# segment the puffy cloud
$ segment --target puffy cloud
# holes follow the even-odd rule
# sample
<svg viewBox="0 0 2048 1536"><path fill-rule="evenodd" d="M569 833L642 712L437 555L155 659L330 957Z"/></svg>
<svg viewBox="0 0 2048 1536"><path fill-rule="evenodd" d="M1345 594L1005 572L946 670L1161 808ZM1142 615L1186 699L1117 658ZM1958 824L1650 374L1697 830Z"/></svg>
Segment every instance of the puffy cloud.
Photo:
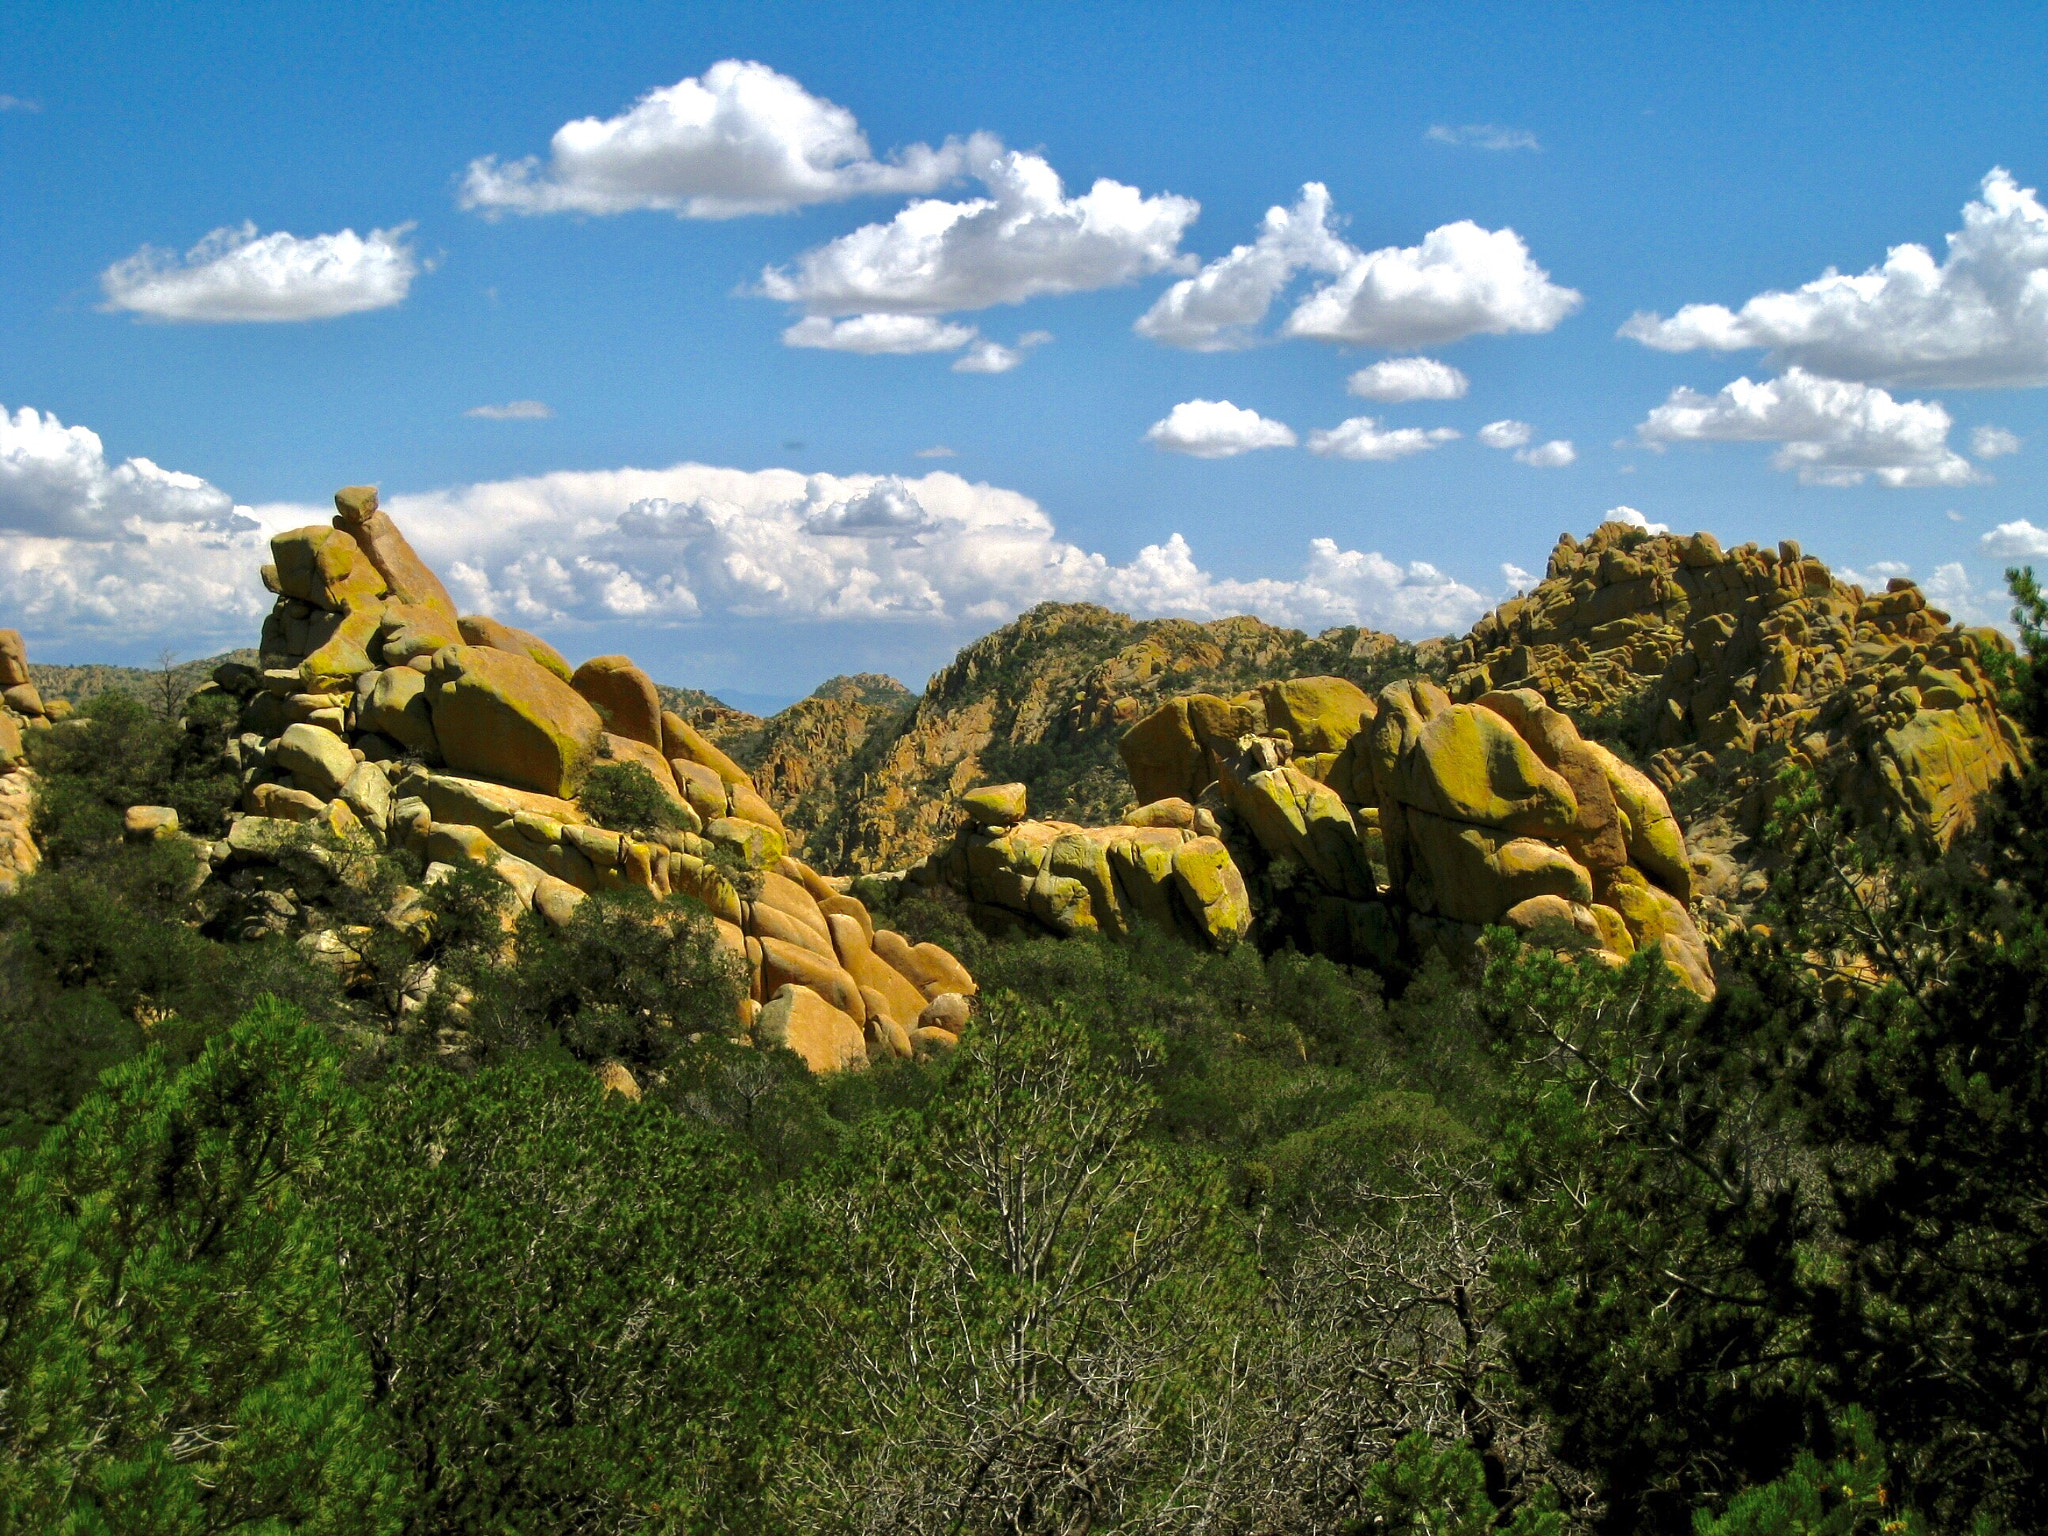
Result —
<svg viewBox="0 0 2048 1536"><path fill-rule="evenodd" d="M37 101L6 94L0 94L0 114L9 112L33 114L42 111L41 104Z"/></svg>
<svg viewBox="0 0 2048 1536"><path fill-rule="evenodd" d="M1424 136L1431 141L1455 146L1470 147L1490 151L1539 150L1541 146L1535 133L1498 124L1486 123L1454 126L1441 124L1431 126Z"/></svg>
<svg viewBox="0 0 2048 1536"><path fill-rule="evenodd" d="M1657 536L1670 532L1669 525L1659 522L1651 522L1637 509L1623 504L1608 510L1603 516L1602 523L1619 523Z"/></svg>
<svg viewBox="0 0 2048 1536"><path fill-rule="evenodd" d="M1258 237L1171 287L1135 325L1140 333L1172 345L1206 351L1248 345L1272 305L1296 274L1307 268L1330 277L1298 303L1281 329L1282 336L1392 348L1442 344L1475 334L1546 333L1582 305L1578 292L1551 283L1514 230L1489 231L1467 220L1434 228L1418 246L1359 251L1334 232L1329 195L1321 183L1307 183L1294 209L1269 209Z"/></svg>
<svg viewBox="0 0 2048 1536"><path fill-rule="evenodd" d="M1535 574L1512 563L1505 562L1500 566L1508 595L1518 595L1529 590L1539 583Z"/></svg>
<svg viewBox="0 0 2048 1536"><path fill-rule="evenodd" d="M1183 233L1200 209L1195 200L1164 194L1146 198L1138 189L1104 178L1081 196L1068 198L1058 175L1042 156L1010 151L977 162L975 172L990 195L957 203L928 198L911 202L886 224L870 224L799 256L791 266L765 269L759 291L816 315L875 313L931 315L1021 302L1035 296L1102 289L1187 264L1176 249Z"/></svg>
<svg viewBox="0 0 2048 1536"><path fill-rule="evenodd" d="M569 121L554 134L547 163L534 156L503 164L491 156L470 163L461 194L462 206L486 212L611 214L640 209L668 210L690 218L712 219L781 211L863 195L929 192L960 177L974 157L995 153L997 142L984 134L938 146L913 145L886 161L876 161L851 111L807 92L799 83L760 63L727 58L694 77L651 91L618 117Z"/></svg>
<svg viewBox="0 0 2048 1536"><path fill-rule="evenodd" d="M1284 335L1351 344L1402 347L1442 344L1476 334L1546 333L1582 306L1580 293L1551 283L1547 273L1532 260L1525 242L1511 229L1489 231L1466 219L1429 231L1420 245L1359 253L1336 277L1301 300L1283 327Z"/></svg>
<svg viewBox="0 0 2048 1536"><path fill-rule="evenodd" d="M1028 496L940 471L918 477L810 475L683 464L664 469L566 472L384 497L386 508L469 611L488 611L544 631L624 624L653 628L759 620L788 624L846 621L945 626L1001 623L1040 600L1099 601L1140 613L1210 618L1245 612L1298 625L1365 624L1414 636L1463 628L1486 606L1479 594L1439 570L1315 540L1297 577L1237 581L1202 570L1178 533L1118 566L1059 537L1051 518ZM95 434L26 409L0 421L0 608L38 639L120 644L163 635L187 646L249 643L271 601L257 580L270 532L328 519L326 505L235 506L217 487L136 458L110 464Z"/></svg>
<svg viewBox="0 0 2048 1536"><path fill-rule="evenodd" d="M2012 522L2001 524L1980 537L1980 546L1987 555L2002 558L2048 558L2048 529L2039 528L2023 518Z"/></svg>
<svg viewBox="0 0 2048 1536"><path fill-rule="evenodd" d="M108 307L160 320L187 322L299 321L331 318L400 304L423 266L405 241L409 224L359 237L352 229L303 239L281 231L259 237L253 221L240 227L215 229L180 258L175 253L147 246L105 270L100 277Z"/></svg>
<svg viewBox="0 0 2048 1536"><path fill-rule="evenodd" d="M1776 469L1796 471L1802 484L1854 486L1873 476L1886 487L1960 486L1984 477L1946 443L1952 419L1937 402L1895 400L1885 391L1868 385L1823 378L1796 367L1777 379L1758 383L1741 377L1711 397L1680 387L1636 429L1641 440L1652 446L1683 441L1741 441L1782 443L1772 462Z"/></svg>
<svg viewBox="0 0 2048 1536"><path fill-rule="evenodd" d="M34 634L94 634L120 641L172 632L212 636L252 631L270 602L258 579L267 525L261 511L235 505L227 494L197 476L164 469L144 457L110 462L97 434L26 406L11 416L0 408L0 613Z"/></svg>
<svg viewBox="0 0 2048 1536"><path fill-rule="evenodd" d="M488 420L538 420L551 418L554 413L546 403L536 400L514 400L501 405L495 404L476 406L464 412L467 417Z"/></svg>
<svg viewBox="0 0 2048 1536"><path fill-rule="evenodd" d="M1453 400L1463 398L1469 389L1469 380L1461 370L1430 358L1417 356L1383 360L1353 373L1347 381L1347 389L1353 395L1388 403L1399 403L1420 400Z"/></svg>
<svg viewBox="0 0 2048 1536"><path fill-rule="evenodd" d="M1020 364L1028 351L1053 340L1050 331L1036 330L1021 335L1013 348L986 338L979 340L954 362L952 368L954 372L993 374L1008 372Z"/></svg>
<svg viewBox="0 0 2048 1536"><path fill-rule="evenodd" d="M1144 438L1158 448L1206 459L1230 457L1257 449L1294 446L1298 438L1288 426L1226 401L1196 399L1177 404L1168 415L1148 428Z"/></svg>
<svg viewBox="0 0 2048 1536"><path fill-rule="evenodd" d="M789 470L744 471L686 463L663 470L568 472L384 499L394 516L465 606L538 627L623 620L660 624L736 619L1001 623L1040 600L1097 601L1132 612L1209 618L1250 611L1272 621L1305 625L1370 624L1408 634L1435 633L1469 624L1486 605L1481 595L1427 564L1408 565L1315 539L1299 578L1238 581L1203 571L1178 533L1120 566L1060 538L1050 517L1025 495L940 471L917 477L805 475Z"/></svg>
<svg viewBox="0 0 2048 1536"><path fill-rule="evenodd" d="M1305 183L1295 208L1269 207L1255 240L1204 266L1197 274L1172 284L1134 324L1135 331L1161 343L1199 351L1233 350L1251 345L1257 340L1253 328L1263 321L1273 301L1301 269L1340 273L1356 253L1333 231L1330 196L1323 183Z"/></svg>
<svg viewBox="0 0 2048 1536"><path fill-rule="evenodd" d="M807 316L784 330L782 338L786 346L870 354L915 354L955 351L976 340L977 328L915 315L869 313L835 321L823 316Z"/></svg>
<svg viewBox="0 0 2048 1536"><path fill-rule="evenodd" d="M1529 442L1533 435L1533 427L1528 423L1510 419L1490 423L1482 427L1477 434L1478 440L1486 447L1502 450L1521 448Z"/></svg>
<svg viewBox="0 0 2048 1536"><path fill-rule="evenodd" d="M1574 445L1568 440L1550 440L1536 447L1517 451L1514 456L1518 461L1539 468L1568 466L1575 462L1577 455Z"/></svg>
<svg viewBox="0 0 2048 1536"><path fill-rule="evenodd" d="M1770 349L1773 366L1794 365L1831 377L1873 383L1957 387L2033 386L2048 383L2048 210L2003 169L1995 168L1983 179L1981 199L1964 206L1963 229L1947 236L1947 257L1938 264L1927 248L1910 242L1890 248L1884 264L1851 277L1832 269L1793 292L1767 291L1748 300L1738 312L1717 304L1687 304L1669 319L1646 313L1633 316L1620 333L1662 351Z"/></svg>
<svg viewBox="0 0 2048 1536"><path fill-rule="evenodd" d="M2011 631L2011 596L2001 584L1977 585L1959 561L1940 565L1922 585L1924 593L1933 605L1949 613L1953 619L1967 624L1992 626Z"/></svg>
<svg viewBox="0 0 2048 1536"><path fill-rule="evenodd" d="M1362 416L1348 419L1334 428L1311 432L1307 446L1316 455L1360 461L1383 461L1397 459L1428 451L1461 435L1456 430L1447 428L1425 430L1417 428L1381 429L1374 417Z"/></svg>
<svg viewBox="0 0 2048 1536"><path fill-rule="evenodd" d="M1870 591L1881 590L1890 579L1910 575L1911 565L1902 562L1890 560L1880 560L1866 564L1862 569L1855 569L1845 566L1837 567L1836 573L1841 579Z"/></svg>
<svg viewBox="0 0 2048 1536"><path fill-rule="evenodd" d="M1204 619L1249 612L1271 621L1313 629L1340 624L1365 625L1416 637L1448 633L1468 627L1488 605L1479 593L1423 561L1402 566L1375 552L1344 550L1327 537L1312 540L1306 569L1298 580L1235 580L1218 578L1199 569L1185 540L1177 532L1163 545L1147 546L1129 566L1107 570L1098 600L1139 614L1177 614Z"/></svg>
<svg viewBox="0 0 2048 1536"><path fill-rule="evenodd" d="M1974 429L1971 438L1971 454L1981 460L2018 453L2023 442L2017 435L2006 429L1988 425L1981 425Z"/></svg>

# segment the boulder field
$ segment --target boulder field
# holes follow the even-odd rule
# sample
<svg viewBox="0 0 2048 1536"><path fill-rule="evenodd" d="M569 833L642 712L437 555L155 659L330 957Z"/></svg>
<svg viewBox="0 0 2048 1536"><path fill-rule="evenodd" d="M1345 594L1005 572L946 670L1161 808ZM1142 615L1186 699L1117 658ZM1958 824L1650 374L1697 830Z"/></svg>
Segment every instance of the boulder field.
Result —
<svg viewBox="0 0 2048 1536"><path fill-rule="evenodd" d="M325 845L403 846L424 858L430 884L443 866L474 865L497 875L520 906L559 926L592 891L638 886L660 900L683 894L700 901L750 980L744 1022L753 1040L787 1045L819 1072L952 1047L968 1017L975 982L947 951L877 926L864 903L788 854L785 826L745 771L685 720L662 709L654 682L625 656L596 657L573 669L545 640L486 616L459 614L449 594L378 505L374 488L352 487L337 493L334 523L276 534L263 582L276 594L256 665L223 664L210 685L236 697L241 729L227 750L242 780L241 813L206 855L221 870L271 862L316 831ZM668 828L602 827L579 793L603 763L639 764L669 802ZM408 895L390 919L403 928ZM329 936L341 964L346 938Z"/></svg>

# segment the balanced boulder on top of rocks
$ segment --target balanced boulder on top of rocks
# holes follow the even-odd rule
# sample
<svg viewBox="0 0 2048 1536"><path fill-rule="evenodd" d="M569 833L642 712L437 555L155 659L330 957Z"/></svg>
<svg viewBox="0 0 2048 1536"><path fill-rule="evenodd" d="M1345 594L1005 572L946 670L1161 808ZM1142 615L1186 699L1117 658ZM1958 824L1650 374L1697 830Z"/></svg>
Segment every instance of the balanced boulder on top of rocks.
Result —
<svg viewBox="0 0 2048 1536"><path fill-rule="evenodd" d="M410 848L435 866L478 865L499 876L521 905L560 925L591 891L636 886L659 898L685 893L709 908L722 942L748 965L746 1020L755 1040L789 1045L819 1072L951 1046L967 1017L975 982L948 952L875 926L865 906L787 854L786 829L742 768L661 702L653 681L625 656L598 657L575 669L543 639L483 615L464 615L364 486L338 492L334 523L277 534L263 580L277 595L256 666L223 665L214 682L241 699L241 731L228 750L243 779L242 810L216 856L241 863L271 860L306 823L336 837ZM600 827L578 797L590 774L602 763L638 764L671 804L662 829Z"/></svg>

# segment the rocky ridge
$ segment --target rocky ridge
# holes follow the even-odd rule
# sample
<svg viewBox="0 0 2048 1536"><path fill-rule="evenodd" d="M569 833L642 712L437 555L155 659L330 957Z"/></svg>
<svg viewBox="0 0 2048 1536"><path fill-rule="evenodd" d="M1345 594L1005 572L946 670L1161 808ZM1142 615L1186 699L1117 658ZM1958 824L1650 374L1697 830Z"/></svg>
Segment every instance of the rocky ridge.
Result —
<svg viewBox="0 0 2048 1536"><path fill-rule="evenodd" d="M1170 699L1122 732L1118 747L1141 809L1104 828L1027 820L1022 784L967 790L952 842L905 873L908 884L957 892L987 926L1024 920L1053 933L1120 932L1145 915L1220 946L1247 934L1385 968L1434 948L1460 955L1493 923L1616 963L1653 942L1685 986L1712 995L1711 936L1729 930L1768 879L1771 851L1756 835L1781 774L1798 769L1825 780L1850 807L1946 845L1971 821L1978 795L2029 760L2030 746L1997 704L1997 677L2012 650L2002 633L1956 627L1908 581L1868 595L1791 546L1722 550L1708 534L1681 538L1608 524L1585 541L1561 538L1545 581L1430 657L1444 683L1416 675L1369 694L1341 676L1288 678L1230 695L1197 692ZM1200 909L1147 894L1142 850L1154 827L1218 841L1250 915L1246 924L1203 924Z"/></svg>
<svg viewBox="0 0 2048 1536"><path fill-rule="evenodd" d="M287 848L318 858L355 845L404 847L424 859L428 885L465 863L495 874L519 906L561 926L592 891L638 886L660 900L682 893L700 900L750 985L741 1023L754 1040L789 1045L818 1072L951 1047L967 1017L974 981L948 952L876 926L864 904L789 855L785 826L746 770L662 702L653 682L625 656L596 657L573 669L546 641L482 615L463 615L364 486L338 492L335 522L277 534L262 578L276 597L256 664L226 663L210 683L238 700L240 728L227 752L242 781L241 808L223 840L202 850L218 879L255 885ZM604 827L581 795L608 764L640 767L665 799L667 828ZM308 935L337 966L350 964L347 934ZM405 892L385 920L405 932L421 893ZM146 816L138 835L173 835L176 821Z"/></svg>
<svg viewBox="0 0 2048 1536"><path fill-rule="evenodd" d="M1092 605L1046 603L963 649L892 726L880 727L871 713L861 723L861 743L850 758L821 763L813 753L804 766L812 786L783 801L791 821L806 827L805 852L826 867L847 870L902 868L940 848L952 835L959 793L993 778L1026 782L1040 811L1076 822L1106 822L1133 805L1115 751L1122 730L1166 697L1201 689L1238 689L1275 676L1326 671L1367 681L1412 662L1415 650L1382 633L1346 627L1313 636L1241 616L1201 624L1179 619L1139 620Z"/></svg>

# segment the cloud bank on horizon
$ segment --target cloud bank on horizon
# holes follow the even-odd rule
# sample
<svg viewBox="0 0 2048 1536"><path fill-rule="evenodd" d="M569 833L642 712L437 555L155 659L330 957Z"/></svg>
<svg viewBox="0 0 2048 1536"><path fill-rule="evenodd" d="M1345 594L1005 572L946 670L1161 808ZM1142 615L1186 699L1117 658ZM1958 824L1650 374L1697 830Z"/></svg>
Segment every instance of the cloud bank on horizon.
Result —
<svg viewBox="0 0 2048 1536"><path fill-rule="evenodd" d="M1236 580L1204 570L1179 532L1120 565L1060 537L1051 517L1029 496L939 470L913 478L733 469L686 463L656 470L570 471L385 497L386 507L467 608L553 631L620 622L670 626L733 619L999 625L1041 600L1095 601L1138 614L1214 618L1242 612L1309 628L1358 623L1417 637L1464 628L1486 608L1488 597L1425 563L1401 563L1313 538L1296 578ZM35 637L178 634L246 644L271 602L257 577L271 532L328 519L329 508L291 503L244 507L207 481L136 458L113 462L95 432L28 407L0 418L0 607Z"/></svg>

